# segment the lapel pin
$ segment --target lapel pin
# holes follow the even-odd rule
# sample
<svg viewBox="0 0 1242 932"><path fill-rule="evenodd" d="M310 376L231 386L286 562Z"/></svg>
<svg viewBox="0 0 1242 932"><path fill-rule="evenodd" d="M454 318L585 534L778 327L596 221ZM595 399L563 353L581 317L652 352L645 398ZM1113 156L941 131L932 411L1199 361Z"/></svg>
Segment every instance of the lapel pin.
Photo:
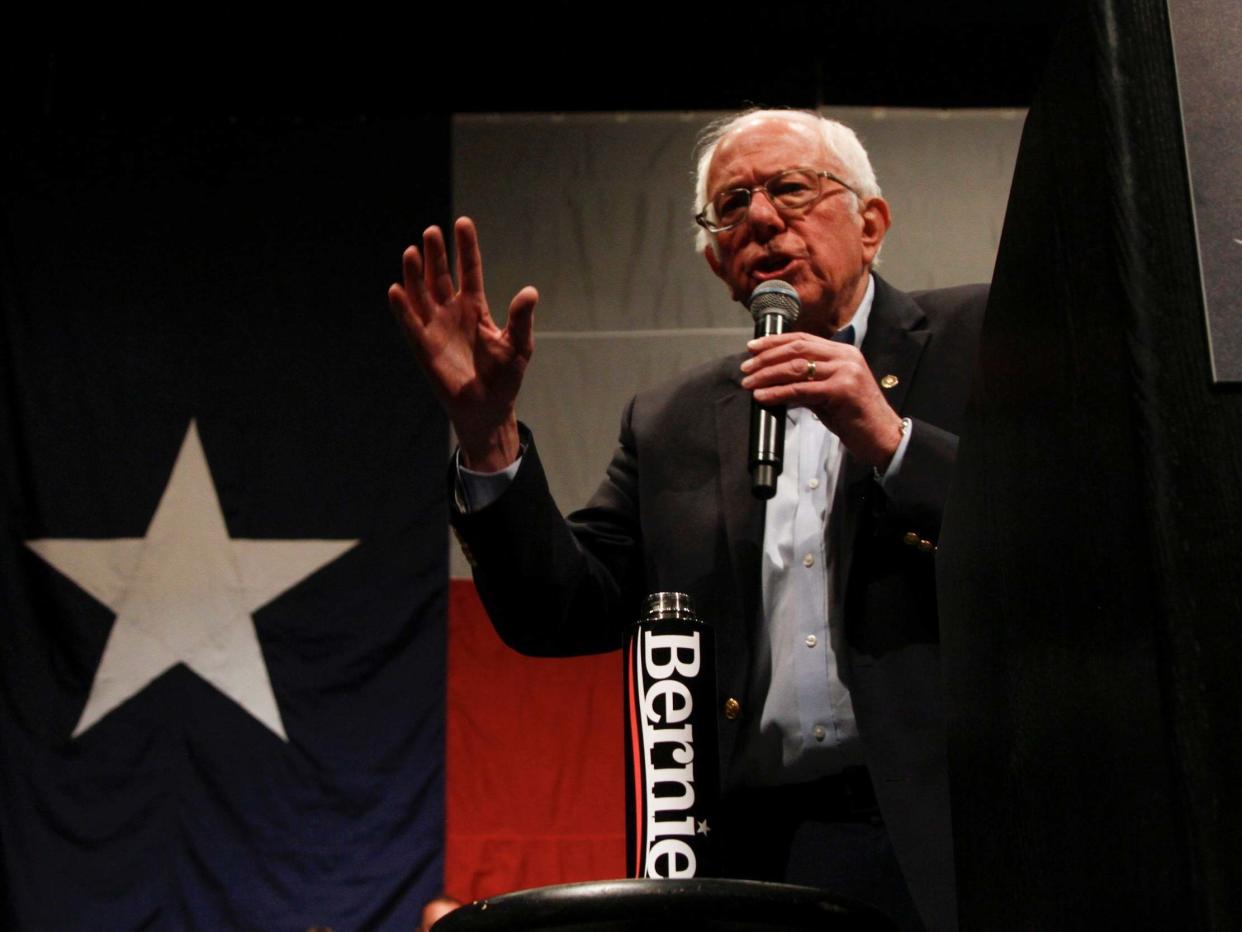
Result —
<svg viewBox="0 0 1242 932"><path fill-rule="evenodd" d="M889 373L883 376L880 380L881 387L885 389L890 389L896 386L900 381L897 375Z"/></svg>

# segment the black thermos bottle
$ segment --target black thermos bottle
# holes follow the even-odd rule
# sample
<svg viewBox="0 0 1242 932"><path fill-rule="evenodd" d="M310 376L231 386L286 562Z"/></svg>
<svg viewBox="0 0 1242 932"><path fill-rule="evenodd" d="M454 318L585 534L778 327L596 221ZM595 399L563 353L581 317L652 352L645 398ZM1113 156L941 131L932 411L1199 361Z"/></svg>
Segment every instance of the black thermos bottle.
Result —
<svg viewBox="0 0 1242 932"><path fill-rule="evenodd" d="M719 799L719 762L715 714L716 696L715 648L712 628L697 617L687 593L659 592L648 595L642 616L633 627L625 655L627 830L627 864L631 877L676 878L714 875L711 826Z"/></svg>

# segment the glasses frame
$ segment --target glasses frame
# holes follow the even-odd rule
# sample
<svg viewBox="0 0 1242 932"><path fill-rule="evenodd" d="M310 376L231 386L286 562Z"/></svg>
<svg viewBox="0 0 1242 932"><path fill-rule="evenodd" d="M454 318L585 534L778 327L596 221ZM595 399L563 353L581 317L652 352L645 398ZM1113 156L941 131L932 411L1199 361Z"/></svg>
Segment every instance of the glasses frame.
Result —
<svg viewBox="0 0 1242 932"><path fill-rule="evenodd" d="M821 181L819 192L804 204L796 207L784 207L778 203L770 187L776 182L788 175L798 172L812 173L815 177L834 181L861 201L861 196L857 190L843 179L831 172L795 167L774 174L758 185L749 188L741 187L727 188L717 192L694 218L696 223L712 234L718 234L735 228L748 220L750 207L757 192L763 190L775 209L780 213L808 210L829 193L824 190ZM726 225L719 225L708 219L707 213L722 194L742 191L746 193L747 201L743 215L734 223Z"/></svg>

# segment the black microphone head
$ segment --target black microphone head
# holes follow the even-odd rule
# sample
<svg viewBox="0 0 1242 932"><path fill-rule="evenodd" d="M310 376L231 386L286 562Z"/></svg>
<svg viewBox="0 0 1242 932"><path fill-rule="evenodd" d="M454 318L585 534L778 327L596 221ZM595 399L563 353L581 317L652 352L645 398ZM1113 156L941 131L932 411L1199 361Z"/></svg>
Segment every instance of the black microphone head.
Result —
<svg viewBox="0 0 1242 932"><path fill-rule="evenodd" d="M765 315L774 314L784 317L791 325L797 318L801 309L800 299L795 289L786 282L778 280L769 280L758 285L752 292L747 302L747 306L756 322Z"/></svg>

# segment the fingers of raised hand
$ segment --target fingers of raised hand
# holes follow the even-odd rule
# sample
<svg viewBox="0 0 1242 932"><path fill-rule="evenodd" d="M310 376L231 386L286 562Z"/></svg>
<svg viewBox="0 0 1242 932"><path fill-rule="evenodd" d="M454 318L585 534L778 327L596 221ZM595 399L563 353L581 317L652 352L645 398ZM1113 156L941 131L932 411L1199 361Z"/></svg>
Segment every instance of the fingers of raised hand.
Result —
<svg viewBox="0 0 1242 932"><path fill-rule="evenodd" d="M387 294L390 309L398 321L407 326L421 326L421 322L414 312L413 307L407 295L406 289L400 284L390 284Z"/></svg>
<svg viewBox="0 0 1242 932"><path fill-rule="evenodd" d="M459 283L463 292L482 295L484 291L482 261L477 232L472 220L466 217L460 217L456 222L454 228L457 270Z"/></svg>
<svg viewBox="0 0 1242 932"><path fill-rule="evenodd" d="M422 258L417 247L409 245L402 255L402 283L390 286L388 293L390 307L400 320L410 319L416 323L426 323L426 295L422 277Z"/></svg>
<svg viewBox="0 0 1242 932"><path fill-rule="evenodd" d="M436 226L430 226L423 234L423 279L426 292L435 303L444 304L451 300L454 292L453 281L449 269L446 245L441 230Z"/></svg>
<svg viewBox="0 0 1242 932"><path fill-rule="evenodd" d="M422 256L417 246L409 245L402 254L402 270L405 289L413 295L423 289L423 271Z"/></svg>
<svg viewBox="0 0 1242 932"><path fill-rule="evenodd" d="M533 351L533 313L539 298L538 290L531 286L526 286L515 295L509 306L506 328L514 351L523 358L529 358Z"/></svg>

